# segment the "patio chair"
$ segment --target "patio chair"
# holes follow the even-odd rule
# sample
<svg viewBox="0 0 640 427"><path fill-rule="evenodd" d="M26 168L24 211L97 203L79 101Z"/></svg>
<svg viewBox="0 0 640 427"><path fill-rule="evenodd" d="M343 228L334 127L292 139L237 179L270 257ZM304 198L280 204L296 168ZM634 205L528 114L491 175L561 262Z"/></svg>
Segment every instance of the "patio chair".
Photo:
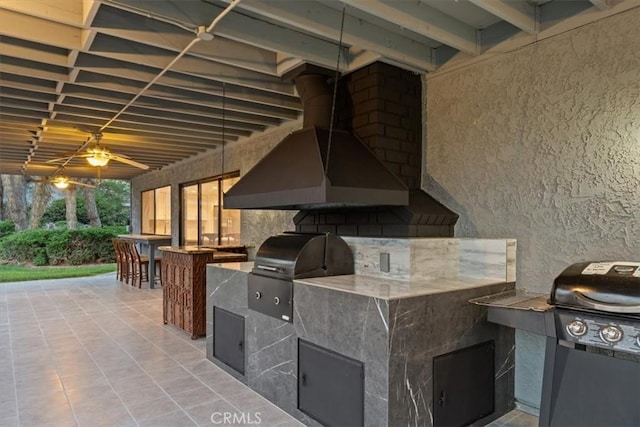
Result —
<svg viewBox="0 0 640 427"><path fill-rule="evenodd" d="M135 286L137 282L138 288L141 288L142 281L149 281L150 279L148 275L149 267L149 257L140 254L135 243L130 241L124 241L127 247L130 271L128 276L131 278L131 285ZM156 270L160 275L161 271L161 258L155 258ZM161 275L157 277L162 284ZM155 278L151 278L151 280L155 280Z"/></svg>
<svg viewBox="0 0 640 427"><path fill-rule="evenodd" d="M117 268L116 272L116 276L119 281L128 281L128 275L129 271L128 266L129 265L127 257L123 247L123 240L119 238L113 238L112 241L115 253L116 263Z"/></svg>

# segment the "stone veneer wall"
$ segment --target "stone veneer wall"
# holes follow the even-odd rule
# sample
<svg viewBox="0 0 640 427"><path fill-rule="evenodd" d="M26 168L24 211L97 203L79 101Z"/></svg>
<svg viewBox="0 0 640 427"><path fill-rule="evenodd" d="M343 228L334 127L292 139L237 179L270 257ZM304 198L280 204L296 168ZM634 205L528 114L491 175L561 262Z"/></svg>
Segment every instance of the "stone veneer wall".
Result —
<svg viewBox="0 0 640 427"><path fill-rule="evenodd" d="M150 172L133 179L131 188L132 200L132 233L140 233L141 192L146 190L171 185L172 245L179 245L180 215L180 184L222 174L222 159L220 147L213 152L169 166L159 171ZM292 123L250 138L229 143L225 147L225 159L224 172L240 171L241 176L246 172L269 151L287 135L301 126L301 120ZM291 220L296 211L244 210L241 215L241 239L242 243L249 245L249 257L252 259L258 246L269 236L295 228Z"/></svg>
<svg viewBox="0 0 640 427"><path fill-rule="evenodd" d="M507 53L449 72L443 71L428 76L426 83L426 163L423 188L461 215L456 230L457 237L510 237L518 240L518 287L548 294L554 278L569 264L586 260L638 260L640 255L640 114L640 7ZM544 339L536 335L518 332L516 363L516 399L526 405L539 408Z"/></svg>

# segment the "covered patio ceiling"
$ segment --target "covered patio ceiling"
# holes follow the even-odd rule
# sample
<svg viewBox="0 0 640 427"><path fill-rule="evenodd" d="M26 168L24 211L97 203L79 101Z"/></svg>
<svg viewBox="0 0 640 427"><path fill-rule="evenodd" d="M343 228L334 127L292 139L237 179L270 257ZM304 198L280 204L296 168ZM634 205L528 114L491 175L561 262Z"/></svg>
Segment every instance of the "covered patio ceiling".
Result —
<svg viewBox="0 0 640 427"><path fill-rule="evenodd" d="M640 0L274 0L1 0L0 5L0 173L51 176L64 168L64 174L74 177L96 177L96 169L77 156L66 162L49 162L67 153L80 153L96 144L94 134L103 134L101 144L116 154L124 155L155 170L217 148L224 141L233 141L298 118L302 109L293 85L280 76L304 62L335 69L339 58L340 72L350 72L378 60L423 73L459 67L484 57L514 49L640 5ZM101 170L101 177L129 179L146 171L114 160ZM234 8L225 14L208 34L207 28L232 3ZM178 56L191 43L183 56Z"/></svg>

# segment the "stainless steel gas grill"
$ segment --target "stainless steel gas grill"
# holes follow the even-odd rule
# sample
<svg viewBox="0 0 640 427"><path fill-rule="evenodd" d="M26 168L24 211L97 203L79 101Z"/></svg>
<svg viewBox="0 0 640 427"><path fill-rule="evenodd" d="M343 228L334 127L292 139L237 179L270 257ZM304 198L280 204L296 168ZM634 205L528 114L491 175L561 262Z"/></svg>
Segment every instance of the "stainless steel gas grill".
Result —
<svg viewBox="0 0 640 427"><path fill-rule="evenodd" d="M549 301L555 308L554 314L556 336L547 338L540 420L540 425L570 426L640 426L640 262L590 262L571 265L554 282Z"/></svg>
<svg viewBox="0 0 640 427"><path fill-rule="evenodd" d="M293 233L288 232L283 234L270 237L261 245L257 252L253 268L248 277L248 307L253 310L289 322L293 322L293 279L351 274L354 270L354 260L350 249L343 239L332 233L321 234Z"/></svg>
<svg viewBox="0 0 640 427"><path fill-rule="evenodd" d="M470 302L488 306L488 321L533 332L547 336L540 415L539 422L540 426L599 426L640 426L640 262L586 262L572 265L566 269L555 279L550 296L530 294L520 291L476 299Z"/></svg>

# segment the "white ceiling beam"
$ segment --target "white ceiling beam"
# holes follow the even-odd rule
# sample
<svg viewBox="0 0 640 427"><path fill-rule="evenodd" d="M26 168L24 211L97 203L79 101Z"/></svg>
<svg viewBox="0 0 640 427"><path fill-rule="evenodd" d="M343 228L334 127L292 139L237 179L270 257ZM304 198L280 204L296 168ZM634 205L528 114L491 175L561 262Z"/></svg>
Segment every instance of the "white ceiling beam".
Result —
<svg viewBox="0 0 640 427"><path fill-rule="evenodd" d="M120 116L123 121L151 123L161 122L170 125L178 127L184 126L183 124L191 124L195 126L218 128L222 126L222 121L219 115L206 117L188 114L171 112L162 112L159 110L148 109L143 107L132 107L132 110ZM92 106L90 102L83 105L73 105L71 102L66 104L56 107L56 112L62 114L68 114L80 116L86 115L90 117L109 118L114 111L120 111L116 108L104 108L104 106ZM244 131L263 131L266 126L258 124L244 122L231 118L226 118L225 125L231 135ZM37 109L37 107L32 107L28 105L30 109Z"/></svg>
<svg viewBox="0 0 640 427"><path fill-rule="evenodd" d="M130 108L135 109L141 107L160 111L180 113L186 113L198 117L213 118L222 118L221 109L204 106L195 103L191 104L146 96L148 97L142 97ZM113 91L108 92L103 89L99 89L86 86L75 85L72 89L68 90L65 105L83 106L89 103L100 106L103 105L122 106L129 100L127 99L119 103L114 103ZM227 110L226 117L230 119L267 126L279 125L282 121L280 118Z"/></svg>
<svg viewBox="0 0 640 427"><path fill-rule="evenodd" d="M367 50L358 50L353 47L350 51L351 62L350 64L352 69L356 70L364 67L373 63L377 61L383 61L384 59L381 55ZM406 64L402 65L407 68Z"/></svg>
<svg viewBox="0 0 640 427"><path fill-rule="evenodd" d="M192 103L197 105L202 104L216 108L222 108L221 95L205 87L200 88L189 84L189 80L179 79L170 80L166 74L136 102L137 106L146 97L178 101L179 102ZM87 69L88 73L81 73L75 83L97 89L122 93L134 94L139 91L139 87L133 84L137 80L145 82L144 78L134 76L125 70L108 67L92 67ZM228 111L235 111L285 119L294 119L298 116L297 110L277 106L273 104L261 104L234 98L227 92L227 98L224 105ZM114 82L112 77L121 77L121 82ZM72 95L73 91L67 93Z"/></svg>
<svg viewBox="0 0 640 427"><path fill-rule="evenodd" d="M335 67L338 50L338 44L328 42L266 22L254 19L232 12L223 19L216 28L216 33L234 40L259 47L263 47L275 52L279 52L304 58L309 61L327 67ZM348 58L346 54L347 50L343 48L341 53L342 57L343 70L347 70Z"/></svg>
<svg viewBox="0 0 640 427"><path fill-rule="evenodd" d="M536 19L535 7L531 5L528 1L522 0L468 0L473 4L508 22L518 28L530 34L535 34L539 31Z"/></svg>
<svg viewBox="0 0 640 427"><path fill-rule="evenodd" d="M11 10L23 14L41 18L58 23L80 27L83 26L83 2L89 0L84 0L80 1L76 0L2 0L0 3L0 9Z"/></svg>
<svg viewBox="0 0 640 427"><path fill-rule="evenodd" d="M6 39L0 38L0 51L3 55L32 61L36 58L38 62L49 65L53 65L63 67L68 67L67 56L57 53L44 51L35 47L31 47L23 45L17 45L5 42Z"/></svg>
<svg viewBox="0 0 640 427"><path fill-rule="evenodd" d="M92 25L101 33L145 44L177 53L193 40L196 34L167 23L132 13L106 5L104 4ZM238 67L267 74L276 75L276 53L218 36L213 41L196 43L190 50L188 54Z"/></svg>
<svg viewBox="0 0 640 427"><path fill-rule="evenodd" d="M589 0L594 6L600 10L604 10L608 9L613 6L612 5L612 0Z"/></svg>
<svg viewBox="0 0 640 427"><path fill-rule="evenodd" d="M422 35L470 54L479 54L479 49L476 40L476 33L475 29L423 3L413 1L385 2L378 0L340 0L345 4L385 20L396 23L403 28Z"/></svg>
<svg viewBox="0 0 640 427"><path fill-rule="evenodd" d="M82 27L86 28L90 27L97 13L101 6L101 2L97 0L82 0Z"/></svg>
<svg viewBox="0 0 640 427"><path fill-rule="evenodd" d="M596 8L589 8L583 12L557 22L545 28L541 28L539 33L533 35L521 32L503 42L499 43L485 51L482 55L473 57L465 54L459 53L434 72L426 75L427 80L452 71L462 68L467 67L472 64L488 60L498 55L517 50L529 44L536 43L541 41L589 24L598 20L621 13L634 8L640 7L640 0L623 0L606 10L600 10Z"/></svg>
<svg viewBox="0 0 640 427"><path fill-rule="evenodd" d="M0 35L4 35L39 43L45 42L50 45L67 49L80 49L82 45L82 29L30 16L5 9L4 9L4 0L0 4ZM37 4L40 2L34 1L24 1L24 3L31 4Z"/></svg>
<svg viewBox="0 0 640 427"><path fill-rule="evenodd" d="M226 38L260 48L306 59L308 61L326 67L335 67L338 45L334 43L277 25L273 24L232 11L225 16L215 27L215 36L219 35ZM142 3L138 0L117 0L108 3L142 15L154 14L159 17L192 26L196 21L200 25L208 25L210 20L219 15L225 9L206 2L189 2L189 9L180 6L181 1L147 1ZM341 52L343 57L340 63L347 64L347 50L343 48ZM145 12L139 10L143 4ZM346 65L342 70L347 70Z"/></svg>
<svg viewBox="0 0 640 427"><path fill-rule="evenodd" d="M170 72L176 74L185 74L184 79L188 80L190 76L197 76L210 80L209 84L214 84L222 82L287 95L293 95L294 89L292 83L284 81L278 77L207 60L187 54L181 58L171 67ZM99 36L91 49L91 55L84 55L81 64L88 64L92 61L98 65L110 60L121 61L121 64L114 63L124 69L130 69L140 65L140 58L144 56L144 66L158 68L150 73L146 81L150 81L161 70L173 60L174 56L172 52L109 36Z"/></svg>
<svg viewBox="0 0 640 427"><path fill-rule="evenodd" d="M435 65L431 60L429 47L407 37L390 31L345 14L343 36L343 43L348 46L356 46L361 49L370 50L383 56L412 66L424 70L435 70ZM238 7L263 16L270 20L294 27L302 31L338 42L340 38L340 32L342 16L341 12L316 2L305 1L301 2L268 2L253 0L243 0Z"/></svg>
<svg viewBox="0 0 640 427"><path fill-rule="evenodd" d="M40 69L36 69L32 67L15 64L8 63L7 61L2 61L2 71L7 73L30 77L45 80L62 81L66 81L68 77L67 73L63 73L54 71Z"/></svg>

